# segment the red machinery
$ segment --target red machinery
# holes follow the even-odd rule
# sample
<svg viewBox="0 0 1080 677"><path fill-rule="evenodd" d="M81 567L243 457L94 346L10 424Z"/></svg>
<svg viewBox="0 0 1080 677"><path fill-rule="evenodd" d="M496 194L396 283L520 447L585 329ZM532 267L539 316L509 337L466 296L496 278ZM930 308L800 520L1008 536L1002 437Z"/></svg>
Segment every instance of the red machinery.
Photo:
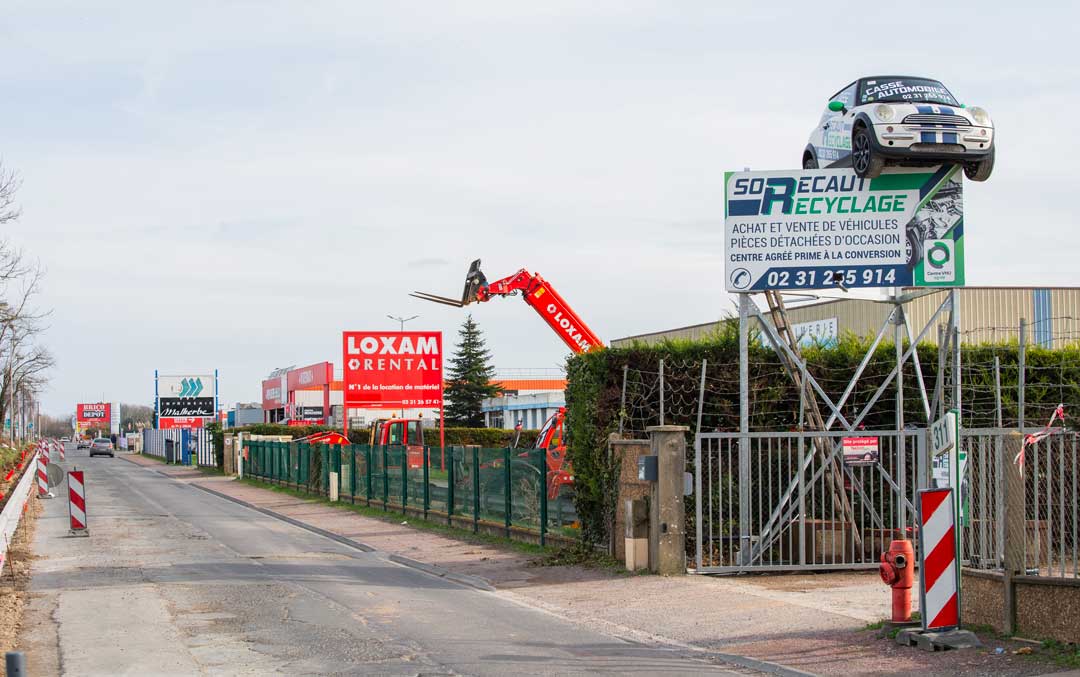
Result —
<svg viewBox="0 0 1080 677"><path fill-rule="evenodd" d="M603 343L570 307L562 297L538 274L534 275L523 268L513 275L489 283L480 269L480 259L472 263L467 275L461 300L419 292L409 294L414 297L460 308L475 302L485 302L496 296L511 296L521 293L526 303L534 309L575 353L584 353L597 348L603 347Z"/></svg>

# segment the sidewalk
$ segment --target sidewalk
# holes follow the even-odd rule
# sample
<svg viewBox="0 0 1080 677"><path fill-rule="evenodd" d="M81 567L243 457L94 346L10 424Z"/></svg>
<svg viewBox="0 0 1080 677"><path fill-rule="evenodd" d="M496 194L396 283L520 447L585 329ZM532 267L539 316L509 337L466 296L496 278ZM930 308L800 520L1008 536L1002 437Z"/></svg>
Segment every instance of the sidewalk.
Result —
<svg viewBox="0 0 1080 677"><path fill-rule="evenodd" d="M887 674L956 675L1036 675L1053 672L1052 666L1020 656L991 654L994 647L1013 648L1021 644L1000 641L988 642L988 650L932 653L898 646L864 627L888 615L890 596L875 572L726 577L687 576L679 577L637 576L573 566L544 567L531 564L534 557L514 550L463 542L398 523L367 517L345 510L240 483L226 477L208 475L195 469L168 466L137 456L124 456L127 460L295 521L355 541L379 551L434 566L453 577L509 598L629 639L680 645L713 653L745 656L821 675Z"/></svg>

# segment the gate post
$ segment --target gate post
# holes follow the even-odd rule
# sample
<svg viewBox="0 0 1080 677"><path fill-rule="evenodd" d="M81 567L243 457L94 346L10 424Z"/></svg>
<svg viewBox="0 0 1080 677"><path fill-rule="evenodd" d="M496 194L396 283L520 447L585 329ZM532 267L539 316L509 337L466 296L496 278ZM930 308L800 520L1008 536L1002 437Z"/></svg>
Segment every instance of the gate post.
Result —
<svg viewBox="0 0 1080 677"><path fill-rule="evenodd" d="M1003 571L1003 633L1013 635L1016 631L1016 603L1013 576L1026 574L1026 561L1025 552L1026 544L1025 487L1021 467L1014 462L1014 458L1023 448L1023 435L1019 432L1011 432L1005 438L1003 453L997 455L997 466L998 481L1002 484L1004 497L1003 519L1004 523L1003 550L1004 554Z"/></svg>
<svg viewBox="0 0 1080 677"><path fill-rule="evenodd" d="M677 575L686 574L685 536L684 482L686 461L686 443L685 434L690 429L686 426L668 426L648 426L651 451L657 458L658 479L653 488L653 498L651 502L650 537L650 551L655 548L656 558L650 553L650 570L663 575Z"/></svg>

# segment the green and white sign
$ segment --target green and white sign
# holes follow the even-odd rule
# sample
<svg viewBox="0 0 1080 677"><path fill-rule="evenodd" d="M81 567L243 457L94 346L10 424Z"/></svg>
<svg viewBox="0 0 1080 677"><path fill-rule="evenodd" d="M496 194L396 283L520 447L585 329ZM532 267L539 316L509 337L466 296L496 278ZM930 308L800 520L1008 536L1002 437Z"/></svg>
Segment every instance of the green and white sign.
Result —
<svg viewBox="0 0 1080 677"><path fill-rule="evenodd" d="M962 171L955 165L926 168L891 168L875 179L859 179L851 169L732 172L725 174L725 249L727 290L733 292L794 289L859 288L899 286L940 287L964 286L963 194Z"/></svg>

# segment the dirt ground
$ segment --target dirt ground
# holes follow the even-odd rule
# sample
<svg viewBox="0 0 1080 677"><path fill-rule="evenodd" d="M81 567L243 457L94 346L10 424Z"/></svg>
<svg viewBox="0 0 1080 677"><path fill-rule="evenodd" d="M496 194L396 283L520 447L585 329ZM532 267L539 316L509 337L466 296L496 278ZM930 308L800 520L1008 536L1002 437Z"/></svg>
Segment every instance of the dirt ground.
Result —
<svg viewBox="0 0 1080 677"><path fill-rule="evenodd" d="M9 546L7 560L0 581L0 653L15 649L29 595L30 567L34 556L31 548L36 524L36 520L41 511L41 504L32 497L27 503L26 511L15 533L13 543Z"/></svg>

